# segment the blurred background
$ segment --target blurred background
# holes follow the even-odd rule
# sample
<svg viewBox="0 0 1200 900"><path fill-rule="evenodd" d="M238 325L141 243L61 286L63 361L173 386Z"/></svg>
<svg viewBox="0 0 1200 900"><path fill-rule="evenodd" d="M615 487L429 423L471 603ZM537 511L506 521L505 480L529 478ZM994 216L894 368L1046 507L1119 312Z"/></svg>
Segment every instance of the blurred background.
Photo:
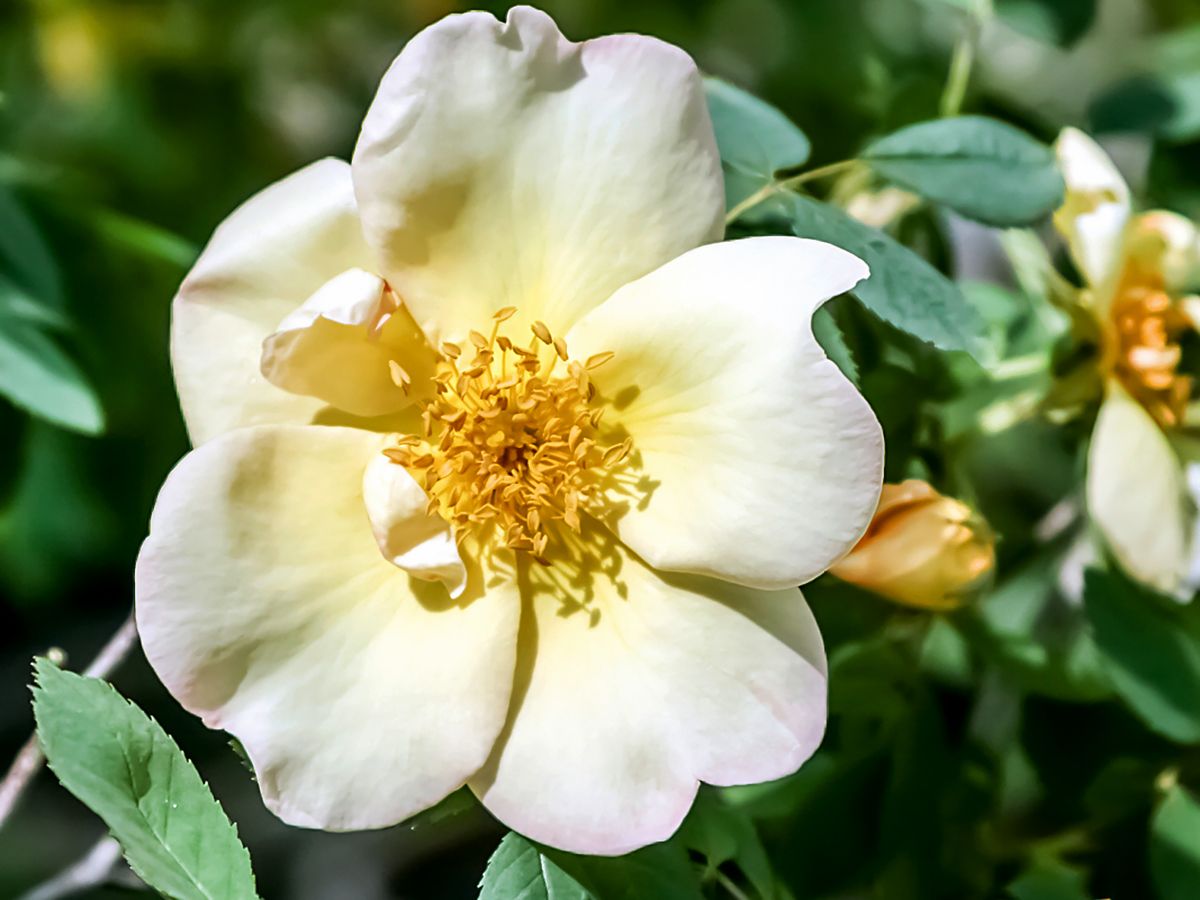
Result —
<svg viewBox="0 0 1200 900"><path fill-rule="evenodd" d="M0 0L0 685L0 760L7 762L32 731L27 688L31 655L59 646L80 669L129 613L133 564L160 481L188 447L166 357L172 293L211 231L235 205L279 177L325 154L348 158L378 78L410 35L461 5L443 0ZM796 897L996 897L1046 845L1107 897L1148 898L1144 838L1152 779L1166 745L1114 702L1071 681L997 689L1007 670L953 661L978 649L955 633L922 644L917 664L854 655L834 685L834 721L828 746L785 790L741 797L759 823L777 870ZM550 0L543 5L574 40L623 30L649 33L686 48L702 67L773 102L809 134L816 164L846 158L872 136L936 116L953 46L969 20L968 0ZM1147 204L1200 216L1200 3L1189 0L1001 0L985 29L963 109L1008 118L1048 142L1067 123L1099 133ZM181 713L136 652L112 679L175 735L239 826L266 898L470 898L502 830L481 813L370 834L332 835L285 828L269 815L227 739ZM1034 550L1036 524L1077 485L1081 429L1030 421L965 446L929 432L926 406L948 400L942 374L907 365L863 385L889 433L889 481L920 470L941 479L952 466L1000 537L997 588L988 602L1020 603L1057 591L1057 558ZM104 832L99 821L44 773L0 835L0 897L16 897L82 855ZM864 593L827 585L810 592L832 653L915 617ZM932 256L967 277L991 276L987 242L938 226L924 239ZM21 347L41 346L43 394L32 397ZM1017 753L995 753L992 731L1018 728ZM1073 833L1081 818L1100 823L1086 836ZM507 4L481 4L503 17Z"/></svg>

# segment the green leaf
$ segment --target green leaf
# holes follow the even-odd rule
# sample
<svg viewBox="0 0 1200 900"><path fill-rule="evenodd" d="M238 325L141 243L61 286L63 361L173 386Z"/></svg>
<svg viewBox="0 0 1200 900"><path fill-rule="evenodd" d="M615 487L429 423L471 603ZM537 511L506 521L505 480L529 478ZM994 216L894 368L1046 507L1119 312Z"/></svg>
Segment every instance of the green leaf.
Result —
<svg viewBox="0 0 1200 900"><path fill-rule="evenodd" d="M807 137L777 109L752 95L720 79L706 78L705 84L708 107L712 118L725 178L727 208L731 208L744 199L774 180L776 171L799 167L808 160L811 148Z"/></svg>
<svg viewBox="0 0 1200 900"><path fill-rule="evenodd" d="M1185 611L1170 606L1171 602L1140 588L1116 573L1091 570L1085 574L1085 608L1098 646L1107 663L1106 670L1116 690L1129 706L1151 729L1181 743L1200 743L1200 641L1185 617Z"/></svg>
<svg viewBox="0 0 1200 900"><path fill-rule="evenodd" d="M792 194L787 200L793 232L798 236L823 240L843 248L863 259L871 269L871 276L852 291L868 309L893 325L944 350L965 350L982 362L987 360L986 325L981 316L971 307L958 287L925 260L884 233L859 222L840 210L807 197Z"/></svg>
<svg viewBox="0 0 1200 900"><path fill-rule="evenodd" d="M729 862L735 862L761 900L770 900L775 896L774 879L766 852L752 822L744 812L725 803L716 792L701 788L692 809L680 829L679 840L686 847L704 855L709 873Z"/></svg>
<svg viewBox="0 0 1200 900"><path fill-rule="evenodd" d="M37 227L10 191L0 188L0 274L5 274L28 294L41 303L59 310L63 304L62 288L58 268Z"/></svg>
<svg viewBox="0 0 1200 900"><path fill-rule="evenodd" d="M481 882L479 900L702 900L700 889L682 846L672 841L656 844L621 857L595 857L575 855L542 847L515 833L509 833L490 859Z"/></svg>
<svg viewBox="0 0 1200 900"><path fill-rule="evenodd" d="M1012 28L1045 43L1061 46L1070 46L1080 39L1091 27L1096 17L1096 0L997 0L996 9L998 17Z"/></svg>
<svg viewBox="0 0 1200 900"><path fill-rule="evenodd" d="M38 735L49 765L66 788L101 817L122 846L129 864L148 885L176 900L238 900L257 897L249 856L230 822L195 769L160 725L102 681L64 671L45 658L35 661L34 709Z"/></svg>
<svg viewBox="0 0 1200 900"><path fill-rule="evenodd" d="M23 315L19 306L11 304L0 304L0 395L6 396L17 406L56 425L87 434L97 434L104 429L104 414L98 398L75 362L43 331L38 322Z"/></svg>
<svg viewBox="0 0 1200 900"><path fill-rule="evenodd" d="M1051 858L1037 859L1015 880L1007 888L1008 896L1015 900L1091 900L1091 895L1087 890L1085 873L1078 869Z"/></svg>
<svg viewBox="0 0 1200 900"><path fill-rule="evenodd" d="M1063 203L1064 185L1052 150L1012 125L982 116L963 116L915 124L875 141L864 150L861 157L880 175L915 192L929 200L946 205L965 216L994 226L1030 225L1042 219Z"/></svg>
<svg viewBox="0 0 1200 900"><path fill-rule="evenodd" d="M812 324L814 335L824 351L848 379L856 385L859 385L859 372L851 350L842 332L829 309L823 307L814 314Z"/></svg>
<svg viewBox="0 0 1200 900"><path fill-rule="evenodd" d="M489 860L480 885L479 900L595 900L594 896L545 855L536 845L515 833L508 833Z"/></svg>
<svg viewBox="0 0 1200 900"><path fill-rule="evenodd" d="M1200 71L1152 75L1140 74L1119 82L1099 96L1091 105L1088 112L1093 130L1099 133L1134 131L1150 132L1169 141L1181 143L1193 140L1200 135Z"/></svg>
<svg viewBox="0 0 1200 900"><path fill-rule="evenodd" d="M1151 875L1160 900L1193 900L1200 895L1200 805L1194 795L1176 783L1170 787L1151 821L1149 853Z"/></svg>

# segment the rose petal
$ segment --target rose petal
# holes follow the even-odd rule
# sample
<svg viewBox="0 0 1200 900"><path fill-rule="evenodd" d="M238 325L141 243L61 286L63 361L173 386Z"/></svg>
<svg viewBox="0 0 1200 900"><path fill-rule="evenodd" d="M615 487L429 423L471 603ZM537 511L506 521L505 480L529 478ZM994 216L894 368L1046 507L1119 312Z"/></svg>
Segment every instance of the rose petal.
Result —
<svg viewBox="0 0 1200 900"><path fill-rule="evenodd" d="M248 750L266 804L288 823L334 830L386 827L428 807L462 784L485 761L505 718L512 683L520 602L500 584L483 591L479 571L459 602L451 602L442 587L413 579L382 558L363 509L362 470L380 449L381 438L366 431L331 427L266 426L228 432L188 455L170 475L159 497L136 571L136 619L147 658L171 693L209 726L232 732Z"/></svg>
<svg viewBox="0 0 1200 900"><path fill-rule="evenodd" d="M1185 498L1187 490L1181 463L1155 420L1115 382L1110 383L1096 422L1089 451L1086 489L1090 516L1099 527L1115 557L1130 574L1154 588L1170 593L1177 590L1188 566L1190 518Z"/></svg>
<svg viewBox="0 0 1200 900"><path fill-rule="evenodd" d="M595 525L590 549L571 565L552 553L552 568L532 567L525 582L525 609L512 717L489 763L469 784L489 810L508 826L533 839L571 852L607 855L620 854L671 836L688 810L700 781L722 785L758 782L789 774L811 755L823 736L826 711L825 661L819 631L798 589L769 593L693 576L660 577Z"/></svg>
<svg viewBox="0 0 1200 900"><path fill-rule="evenodd" d="M382 260L383 272L433 341L464 339L469 329L486 330L493 312L508 305L519 308L510 333L526 333L531 321L542 318L558 334L620 286L698 244L719 239L723 232L724 194L718 154L698 72L685 52L655 39L633 35L610 36L578 44L566 41L548 15L528 7L514 7L503 24L482 11L447 17L414 37L390 68L366 117L353 160L353 174L366 234Z"/></svg>
<svg viewBox="0 0 1200 900"><path fill-rule="evenodd" d="M1131 210L1129 188L1107 155L1093 139L1077 129L1065 128L1054 145L1066 186L1065 204L1054 214L1054 222L1067 241L1077 268L1090 286L1097 291L1097 307L1105 308L1122 261L1124 234Z"/></svg>
<svg viewBox="0 0 1200 900"><path fill-rule="evenodd" d="M604 414L612 441L629 434L635 452L608 495L609 521L624 542L655 568L695 572L767 589L798 585L818 575L854 545L872 519L881 490L883 447L880 425L860 394L826 356L812 334L811 315L824 300L850 289L868 273L858 258L829 244L796 238L763 237L697 248L623 289L579 323L566 338L569 351L578 360L609 350L616 354L591 374L600 394L610 404Z"/></svg>

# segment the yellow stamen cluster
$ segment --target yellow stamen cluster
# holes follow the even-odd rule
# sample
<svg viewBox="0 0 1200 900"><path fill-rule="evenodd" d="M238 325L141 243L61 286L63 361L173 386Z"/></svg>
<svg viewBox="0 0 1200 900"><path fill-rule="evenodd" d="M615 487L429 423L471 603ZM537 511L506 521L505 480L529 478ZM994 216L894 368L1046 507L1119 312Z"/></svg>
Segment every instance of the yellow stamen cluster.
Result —
<svg viewBox="0 0 1200 900"><path fill-rule="evenodd" d="M1181 354L1178 338L1191 324L1165 291L1157 287L1129 286L1119 294L1113 306L1112 319L1115 338L1113 370L1131 396L1138 400L1162 427L1172 427L1179 424L1191 393L1192 379L1178 372Z"/></svg>
<svg viewBox="0 0 1200 900"><path fill-rule="evenodd" d="M598 496L602 473L626 459L632 448L629 440L601 448L597 441L602 408L592 408L595 390L588 373L611 359L612 353L599 353L582 362L570 359L565 341L539 320L532 325L533 338L526 348L499 333L500 325L517 311L509 306L495 314L490 337L475 331L469 333L471 357L468 362L462 346L444 342L434 378L435 396L422 405L423 434L399 438L396 446L385 451L388 457L409 470L429 495L429 512L437 512L456 527L460 540L473 528L495 526L507 546L543 556L554 523L559 522L578 532L581 514ZM408 389L407 374L397 364L392 373L398 386Z"/></svg>

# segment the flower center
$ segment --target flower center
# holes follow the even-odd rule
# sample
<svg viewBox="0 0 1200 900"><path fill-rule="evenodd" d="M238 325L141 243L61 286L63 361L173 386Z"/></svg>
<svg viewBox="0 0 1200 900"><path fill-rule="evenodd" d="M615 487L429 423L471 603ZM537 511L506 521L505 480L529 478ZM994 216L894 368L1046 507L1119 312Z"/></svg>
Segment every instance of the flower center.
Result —
<svg viewBox="0 0 1200 900"><path fill-rule="evenodd" d="M1112 312L1114 347L1113 370L1126 389L1162 427L1173 427L1180 423L1191 392L1192 378L1177 372L1181 357L1179 338L1191 325L1166 291L1153 286L1135 285L1122 290L1115 300Z"/></svg>
<svg viewBox="0 0 1200 900"><path fill-rule="evenodd" d="M565 340L554 337L543 322L534 322L529 347L520 346L498 331L517 310L511 306L495 313L490 337L471 330L469 349L475 351L468 364L461 346L444 342L434 378L435 396L421 405L423 434L402 437L384 454L411 472L429 496L428 508L453 524L460 541L473 528L497 526L507 546L542 557L554 523L560 522L578 533L581 513L599 496L603 472L624 460L632 450L630 439L601 448L597 440L602 408L591 406L596 392L588 374L612 358L612 352L595 354L582 363L569 358ZM393 380L407 390L408 376L393 363Z"/></svg>

